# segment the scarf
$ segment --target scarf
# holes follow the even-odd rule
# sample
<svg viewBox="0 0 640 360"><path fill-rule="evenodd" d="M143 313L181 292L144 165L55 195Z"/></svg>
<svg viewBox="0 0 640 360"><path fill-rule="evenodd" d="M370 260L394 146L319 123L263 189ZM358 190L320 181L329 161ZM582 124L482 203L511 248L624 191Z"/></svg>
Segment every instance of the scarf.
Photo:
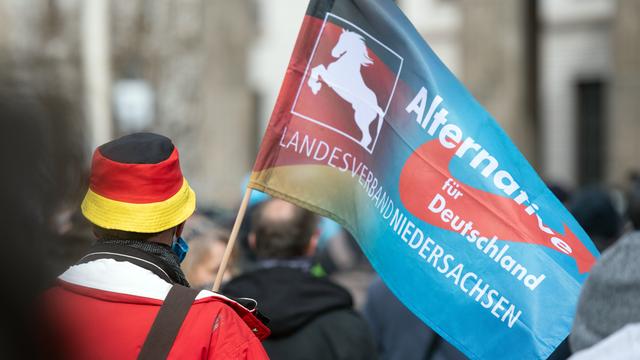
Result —
<svg viewBox="0 0 640 360"><path fill-rule="evenodd" d="M152 242L136 240L100 239L102 240L98 240L98 244L126 246L134 248L143 251L148 254L152 255L164 266L169 269L168 276L176 283L190 288L190 286L180 266L178 257L171 249L168 245Z"/></svg>

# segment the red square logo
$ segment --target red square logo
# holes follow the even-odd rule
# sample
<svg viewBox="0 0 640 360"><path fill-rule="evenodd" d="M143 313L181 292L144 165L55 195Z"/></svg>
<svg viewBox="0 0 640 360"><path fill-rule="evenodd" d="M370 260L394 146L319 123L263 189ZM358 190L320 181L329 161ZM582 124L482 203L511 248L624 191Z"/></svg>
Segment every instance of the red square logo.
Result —
<svg viewBox="0 0 640 360"><path fill-rule="evenodd" d="M397 53L354 24L331 13L327 13L291 109L291 113L302 119L316 123L352 140L370 153L374 150L399 78L403 60Z"/></svg>

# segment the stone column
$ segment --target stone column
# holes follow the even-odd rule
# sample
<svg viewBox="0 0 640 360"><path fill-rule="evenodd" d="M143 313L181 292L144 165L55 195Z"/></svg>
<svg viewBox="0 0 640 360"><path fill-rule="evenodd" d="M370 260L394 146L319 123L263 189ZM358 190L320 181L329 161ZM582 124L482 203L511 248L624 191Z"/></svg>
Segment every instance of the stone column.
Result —
<svg viewBox="0 0 640 360"><path fill-rule="evenodd" d="M191 165L200 173L199 177L205 181L198 184L202 201L218 204L228 208L236 206L241 196L241 183L243 178L250 170L254 160L256 151L256 113L253 93L248 84L247 73L248 50L255 33L251 2L246 0L238 1L217 0L206 2L205 13L204 42L209 44L206 49L201 88L202 108L201 128L193 137L198 144L200 161Z"/></svg>
<svg viewBox="0 0 640 360"><path fill-rule="evenodd" d="M493 116L528 160L535 165L535 131L531 114L527 109L527 61L525 43L525 1L501 0L462 0L462 8L462 81L478 100Z"/></svg>
<svg viewBox="0 0 640 360"><path fill-rule="evenodd" d="M611 41L612 47L614 68L610 94L611 116L608 134L607 177L610 182L620 184L624 183L630 171L640 171L640 20L640 1L634 0L618 0Z"/></svg>
<svg viewBox="0 0 640 360"><path fill-rule="evenodd" d="M114 73L116 77L141 77L150 83L155 95L155 117L150 130L162 133L172 138L181 151L181 163L185 174L198 196L199 206L235 207L241 196L241 181L252 165L256 149L255 121L253 96L246 77L247 52L255 29L249 0L193 0L189 1L113 2L114 40Z"/></svg>

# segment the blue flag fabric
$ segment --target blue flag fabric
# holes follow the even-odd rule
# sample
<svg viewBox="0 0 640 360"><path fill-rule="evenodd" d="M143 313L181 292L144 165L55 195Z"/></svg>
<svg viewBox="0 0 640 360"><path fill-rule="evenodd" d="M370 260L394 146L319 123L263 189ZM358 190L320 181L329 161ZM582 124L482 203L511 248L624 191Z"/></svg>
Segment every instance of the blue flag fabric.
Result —
<svg viewBox="0 0 640 360"><path fill-rule="evenodd" d="M248 186L291 201L335 220L351 232L384 282L413 313L472 359L537 359L546 358L568 334L582 283L599 255L592 242L561 203L557 200L491 116L477 102L438 58L391 0L313 0L309 6L285 78L249 182Z"/></svg>

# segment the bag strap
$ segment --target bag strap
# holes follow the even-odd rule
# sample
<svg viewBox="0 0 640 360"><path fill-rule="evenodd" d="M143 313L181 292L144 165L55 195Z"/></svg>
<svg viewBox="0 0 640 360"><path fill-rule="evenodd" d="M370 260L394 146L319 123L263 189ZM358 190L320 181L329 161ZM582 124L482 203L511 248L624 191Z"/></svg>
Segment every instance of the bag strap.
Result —
<svg viewBox="0 0 640 360"><path fill-rule="evenodd" d="M138 360L145 360L166 359L170 351L189 310L199 291L180 285L173 285L165 299L154 321L138 356Z"/></svg>

